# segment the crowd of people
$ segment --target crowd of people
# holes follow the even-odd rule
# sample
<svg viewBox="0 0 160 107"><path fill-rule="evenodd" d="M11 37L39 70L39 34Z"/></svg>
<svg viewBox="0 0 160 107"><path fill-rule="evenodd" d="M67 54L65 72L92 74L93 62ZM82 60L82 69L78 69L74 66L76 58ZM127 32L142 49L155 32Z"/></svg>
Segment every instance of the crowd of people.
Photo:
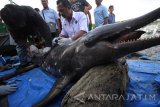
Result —
<svg viewBox="0 0 160 107"><path fill-rule="evenodd" d="M48 6L48 0L41 0L41 1L43 8L41 11L37 8L34 9L40 14L43 19L47 24L49 27L51 33L52 39L52 44L57 43L60 45L67 45L71 43L81 37L85 34L90 30L92 30L92 20L90 11L92 8L92 6L85 0L57 0L57 9L58 13L53 9ZM112 4L107 10L107 7L101 4L103 0L95 0L95 2L97 6L94 10L95 27L99 27L106 24L110 24L115 23L115 14L113 13L114 9L114 7ZM28 51L33 52L37 51L38 48L37 47L32 45L32 46L29 47L25 46L20 46L22 47L17 46L17 51L19 56L21 56L20 58L20 62L27 62L24 64L28 64L26 56L27 56L27 53L25 48L29 48ZM0 86L0 95L8 94L11 92L16 91L16 85L14 84L10 85L4 85ZM42 52L47 52L52 48L48 47L44 47L43 49L44 51ZM22 65L23 67L26 65L22 64L20 66ZM15 36L14 39L16 39ZM108 12L109 10L109 14Z"/></svg>
<svg viewBox="0 0 160 107"><path fill-rule="evenodd" d="M66 25L66 21L64 24L64 20L67 19L64 15L63 17L64 13L60 11L62 10L58 10L58 3L57 5L57 9L58 13L53 9L51 9L48 5L48 0L41 0L42 6L43 6L43 10L39 11L39 9L37 8L34 9L39 12L42 17L49 26L52 33L53 38L57 36L61 33L63 34L64 33L64 25ZM79 14L85 14L83 16L85 15L85 18L83 17L85 20L87 19L87 31L85 30L87 32L91 30L92 30L92 20L90 11L92 8L92 6L85 0L68 0L67 2L66 0L67 7L71 9L71 14L69 14L70 17L77 18L77 26L79 25L79 27L82 25L85 25L86 22L85 22L82 20L79 20L82 17L79 17ZM112 5L111 4L107 10L107 7L101 4L103 0L95 0L95 2L97 6L94 10L95 27L98 27L102 25L115 23L115 14L113 13L114 9L114 6ZM73 28L72 31L70 31L65 27L66 30L72 34L67 34L67 36L73 36L76 31L75 32ZM76 25L71 24L69 27L71 28ZM70 23L72 23L72 21L70 20L67 21ZM80 26L78 23L81 23L81 21L83 22ZM64 4L63 7L65 6ZM80 28L79 30L81 30Z"/></svg>
<svg viewBox="0 0 160 107"><path fill-rule="evenodd" d="M77 39L89 31L92 30L92 20L90 11L92 8L92 6L85 0L57 0L57 9L58 13L53 9L51 9L48 5L48 0L41 0L41 2L43 6L43 10L38 13L40 13L42 17L49 26L52 33L53 38L57 37L58 35L58 42L61 44L71 43L73 41ZM113 13L114 9L114 5L110 5L108 9L103 5L101 4L103 0L95 0L95 2L97 6L94 10L95 27L98 27L106 24L110 24L115 23L115 14ZM109 10L109 14L108 12ZM61 36L61 40L60 38Z"/></svg>
<svg viewBox="0 0 160 107"><path fill-rule="evenodd" d="M114 6L112 5L111 4L107 10L107 7L103 5L102 6L102 1L104 0L95 0L95 2L97 6L94 10L94 16L95 22L95 26L98 27L105 24L110 24L115 23L115 14L113 13L114 9ZM48 0L41 0L43 6L43 10L41 11L40 12L41 15L47 23L51 22L55 23L56 22L56 26L58 30L59 34L62 29L63 23L62 19L66 19L62 16L60 10L59 12L57 7L58 14L54 9L51 9L48 5ZM69 6L72 10L74 12L82 12L86 15L87 21L88 31L92 29L92 20L90 11L92 8L92 6L85 0L69 0L66 2L69 2ZM48 12L53 13L52 16L47 13ZM59 19L59 21L55 21L56 20L55 18ZM47 19L50 17L52 19ZM59 17L56 16L60 15L59 16ZM46 18L46 19L44 18L45 16ZM79 22L81 22L80 20ZM47 9L49 10L46 10Z"/></svg>

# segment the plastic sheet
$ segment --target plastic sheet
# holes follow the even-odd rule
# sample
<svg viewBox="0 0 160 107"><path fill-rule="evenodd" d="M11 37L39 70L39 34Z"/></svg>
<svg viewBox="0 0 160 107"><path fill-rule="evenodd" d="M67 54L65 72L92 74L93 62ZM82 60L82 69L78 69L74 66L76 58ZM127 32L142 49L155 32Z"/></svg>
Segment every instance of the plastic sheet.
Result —
<svg viewBox="0 0 160 107"><path fill-rule="evenodd" d="M160 52L155 52L154 55L143 55L140 57L138 58L143 59L152 60L156 61L160 61Z"/></svg>
<svg viewBox="0 0 160 107"><path fill-rule="evenodd" d="M160 62L152 61L146 60L148 61L132 60L127 60L128 67L129 81L128 87L124 104L125 107L160 107L160 100L159 102L160 96ZM8 97L10 107L29 107L39 101L44 97L45 97L51 88L54 84L57 78L53 77L50 76L45 73L39 68L36 68L24 74L15 77L9 80L9 81L13 81L13 80L17 83L18 87L18 90L10 95ZM62 95L54 101L51 107L60 107L60 104L64 95L65 95L66 91L64 91ZM12 70L7 70L4 72L0 73L0 76L10 73L15 71L15 69L10 69Z"/></svg>
<svg viewBox="0 0 160 107"><path fill-rule="evenodd" d="M127 60L128 68L129 79L128 90L127 88L125 103L124 102L125 107L160 107L160 62L153 61L149 61L133 60Z"/></svg>
<svg viewBox="0 0 160 107"><path fill-rule="evenodd" d="M54 83L56 80L56 78L52 77L51 77L46 74L39 68L35 68L26 73L15 77L5 82L15 81L15 82L18 86L18 87L17 91L13 93L8 96L9 106L12 107L30 107L34 104L41 100L42 98L46 96L49 91L54 84ZM57 98L57 100L53 102L52 106L55 107L60 107L60 104L62 99L64 95L64 94ZM10 73L15 71L15 69L11 69L1 73L0 72L0 76Z"/></svg>

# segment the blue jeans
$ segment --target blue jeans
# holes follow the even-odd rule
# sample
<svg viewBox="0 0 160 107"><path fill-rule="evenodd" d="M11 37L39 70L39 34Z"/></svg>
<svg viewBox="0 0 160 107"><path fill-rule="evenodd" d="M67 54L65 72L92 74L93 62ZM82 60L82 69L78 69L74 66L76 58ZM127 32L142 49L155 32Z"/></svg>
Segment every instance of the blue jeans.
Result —
<svg viewBox="0 0 160 107"><path fill-rule="evenodd" d="M17 44L16 48L19 58L21 66L22 65L24 65L28 63L27 58L27 45L23 44Z"/></svg>

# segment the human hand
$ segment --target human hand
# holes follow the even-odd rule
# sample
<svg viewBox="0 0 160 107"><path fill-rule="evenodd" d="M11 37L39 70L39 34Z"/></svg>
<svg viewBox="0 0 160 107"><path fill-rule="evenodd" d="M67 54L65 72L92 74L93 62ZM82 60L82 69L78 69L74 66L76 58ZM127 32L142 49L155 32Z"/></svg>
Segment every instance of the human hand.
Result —
<svg viewBox="0 0 160 107"><path fill-rule="evenodd" d="M55 37L52 41L52 45L58 44L58 40L62 39L62 37Z"/></svg>
<svg viewBox="0 0 160 107"><path fill-rule="evenodd" d="M67 45L71 43L72 41L72 39L70 38L62 38L58 40L58 44L61 45Z"/></svg>
<svg viewBox="0 0 160 107"><path fill-rule="evenodd" d="M31 57L34 56L42 56L48 52L51 48L52 47L45 47L41 49L38 49L35 45L31 45L30 48L30 52L29 52Z"/></svg>
<svg viewBox="0 0 160 107"><path fill-rule="evenodd" d="M15 84L10 84L8 85L1 85L0 88L0 95L6 95L16 91L17 87L17 85Z"/></svg>
<svg viewBox="0 0 160 107"><path fill-rule="evenodd" d="M43 54L44 54L51 50L51 47L46 47L42 49Z"/></svg>
<svg viewBox="0 0 160 107"><path fill-rule="evenodd" d="M31 45L29 48L29 51L32 53L38 53L39 52L37 47L35 45Z"/></svg>
<svg viewBox="0 0 160 107"><path fill-rule="evenodd" d="M32 45L27 49L28 53L28 56L31 57L32 57L38 54L39 53L39 49L34 45Z"/></svg>

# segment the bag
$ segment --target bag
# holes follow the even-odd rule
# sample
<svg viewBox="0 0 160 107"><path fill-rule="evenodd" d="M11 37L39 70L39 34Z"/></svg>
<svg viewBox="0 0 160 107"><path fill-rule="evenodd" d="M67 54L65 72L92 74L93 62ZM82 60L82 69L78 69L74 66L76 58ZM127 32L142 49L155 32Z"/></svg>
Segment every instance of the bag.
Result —
<svg viewBox="0 0 160 107"><path fill-rule="evenodd" d="M50 22L48 23L47 23L49 27L51 32L56 32L56 23Z"/></svg>

